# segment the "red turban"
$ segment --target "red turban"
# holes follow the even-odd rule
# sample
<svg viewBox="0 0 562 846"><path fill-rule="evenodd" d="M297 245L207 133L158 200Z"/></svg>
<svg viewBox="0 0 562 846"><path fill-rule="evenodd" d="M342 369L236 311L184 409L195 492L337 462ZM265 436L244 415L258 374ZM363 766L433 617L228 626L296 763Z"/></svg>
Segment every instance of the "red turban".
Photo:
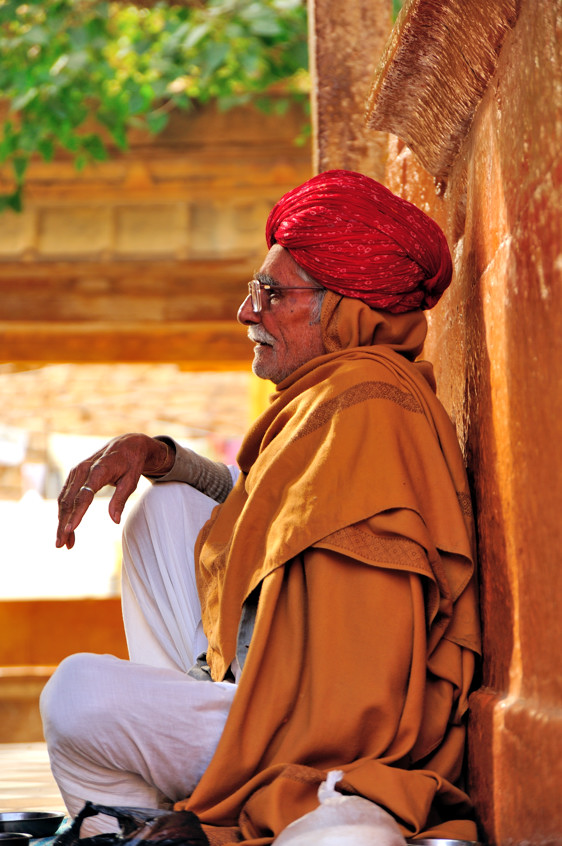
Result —
<svg viewBox="0 0 562 846"><path fill-rule="evenodd" d="M297 263L326 288L349 297L358 298L372 307L398 313L420 308L427 309L435 305L451 281L452 267L450 253L444 234L435 222L413 204L395 195L383 185L360 173L342 170L331 170L318 175L284 195L270 213L266 227L266 239L269 248L276 242L286 248Z"/></svg>

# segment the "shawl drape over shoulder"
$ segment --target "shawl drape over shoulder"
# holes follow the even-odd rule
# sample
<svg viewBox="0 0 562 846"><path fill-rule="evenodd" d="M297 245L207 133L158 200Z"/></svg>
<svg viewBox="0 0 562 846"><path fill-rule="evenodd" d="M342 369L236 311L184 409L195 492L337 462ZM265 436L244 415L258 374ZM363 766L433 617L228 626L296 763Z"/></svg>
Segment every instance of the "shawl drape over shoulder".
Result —
<svg viewBox="0 0 562 846"><path fill-rule="evenodd" d="M192 796L178 805L195 811L214 834L210 842L266 844L292 821L317 806L316 790L330 768L345 771L338 789L373 800L394 814L406 837L430 835L477 839L468 798L458 785L462 770L467 702L479 640L472 517L466 475L453 427L434 393L429 366L411 361L420 351L425 335L425 319L420 311L393 316L328 292L321 312L327 354L308 363L279 385L270 406L247 436L238 458L242 474L225 503L217 507L198 539L198 582L213 678L222 679L234 657L243 601L258 587L260 594L256 625L233 706L215 756Z"/></svg>

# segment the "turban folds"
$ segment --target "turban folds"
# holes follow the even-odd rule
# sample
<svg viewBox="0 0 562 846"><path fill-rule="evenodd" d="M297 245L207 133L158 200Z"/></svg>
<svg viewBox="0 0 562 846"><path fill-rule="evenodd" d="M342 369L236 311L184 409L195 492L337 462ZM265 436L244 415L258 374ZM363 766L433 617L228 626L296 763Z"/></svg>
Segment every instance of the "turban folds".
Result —
<svg viewBox="0 0 562 846"><path fill-rule="evenodd" d="M266 226L267 247L277 243L286 248L296 262L323 286L344 296L358 298L372 307L398 313L420 308L427 309L435 305L451 281L452 267L450 253L444 234L435 222L413 204L395 195L384 186L363 174L344 170L331 170L318 175L284 195L271 211Z"/></svg>

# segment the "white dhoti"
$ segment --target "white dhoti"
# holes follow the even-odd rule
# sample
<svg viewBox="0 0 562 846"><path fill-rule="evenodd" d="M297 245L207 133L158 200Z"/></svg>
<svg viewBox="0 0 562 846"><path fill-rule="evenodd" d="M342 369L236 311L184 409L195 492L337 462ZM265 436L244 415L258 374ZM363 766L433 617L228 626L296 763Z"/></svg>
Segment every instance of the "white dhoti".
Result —
<svg viewBox="0 0 562 846"><path fill-rule="evenodd" d="M138 501L126 524L123 537L123 607L130 662L107 655L79 654L65 659L46 686L41 697L41 710L52 770L70 815L76 815L87 799L103 804L161 808L192 793L216 749L236 690L236 684L198 681L185 674L206 647L194 574L194 545L198 532L217 503L182 482L155 485ZM97 816L84 822L83 836L115 829L114 819Z"/></svg>

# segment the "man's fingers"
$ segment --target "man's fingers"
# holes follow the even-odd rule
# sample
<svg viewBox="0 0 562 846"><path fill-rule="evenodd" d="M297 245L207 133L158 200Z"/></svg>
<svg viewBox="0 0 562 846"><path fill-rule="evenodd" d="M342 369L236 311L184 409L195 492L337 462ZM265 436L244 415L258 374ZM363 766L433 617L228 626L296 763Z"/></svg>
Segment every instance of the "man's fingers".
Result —
<svg viewBox="0 0 562 846"><path fill-rule="evenodd" d="M114 522L119 523L126 502L136 487L146 463L149 452L152 461L152 453L157 446L161 452L162 444L145 435L131 433L114 439L93 455L72 469L59 498L59 521L56 543L57 547L67 546L69 548L74 545L74 533L92 501L95 492L108 485L115 485L116 489L109 506L109 513ZM151 468L151 460L147 464Z"/></svg>
<svg viewBox="0 0 562 846"><path fill-rule="evenodd" d="M114 493L110 501L108 510L111 518L116 524L120 523L123 510L129 497L136 489L140 476L136 476L132 477L128 475L121 480L117 485Z"/></svg>
<svg viewBox="0 0 562 846"><path fill-rule="evenodd" d="M79 489L72 501L70 499L71 491L67 493L59 504L59 523L57 533L56 547L61 547L66 545L70 550L74 544L74 531L80 523L83 517L90 505L94 497L95 491L92 486L85 483ZM71 546L69 543L72 537Z"/></svg>
<svg viewBox="0 0 562 846"><path fill-rule="evenodd" d="M68 536L65 527L71 515L74 503L74 495L70 495L73 488L73 480L74 470L69 477L58 498L58 521L56 541L56 546L59 548L66 545Z"/></svg>
<svg viewBox="0 0 562 846"><path fill-rule="evenodd" d="M67 523L64 528L66 532L70 533L76 529L91 503L94 497L95 491L91 486L84 484L79 489L75 497L72 512Z"/></svg>
<svg viewBox="0 0 562 846"><path fill-rule="evenodd" d="M84 485L94 491L99 490L102 485L97 486L90 477L93 464L99 456L99 452L82 462L70 471L69 475L58 498L58 514L57 547L66 545L67 539L66 525L73 522L75 506L83 504L84 496L81 502L78 498ZM87 504L88 506L94 494L88 494Z"/></svg>

